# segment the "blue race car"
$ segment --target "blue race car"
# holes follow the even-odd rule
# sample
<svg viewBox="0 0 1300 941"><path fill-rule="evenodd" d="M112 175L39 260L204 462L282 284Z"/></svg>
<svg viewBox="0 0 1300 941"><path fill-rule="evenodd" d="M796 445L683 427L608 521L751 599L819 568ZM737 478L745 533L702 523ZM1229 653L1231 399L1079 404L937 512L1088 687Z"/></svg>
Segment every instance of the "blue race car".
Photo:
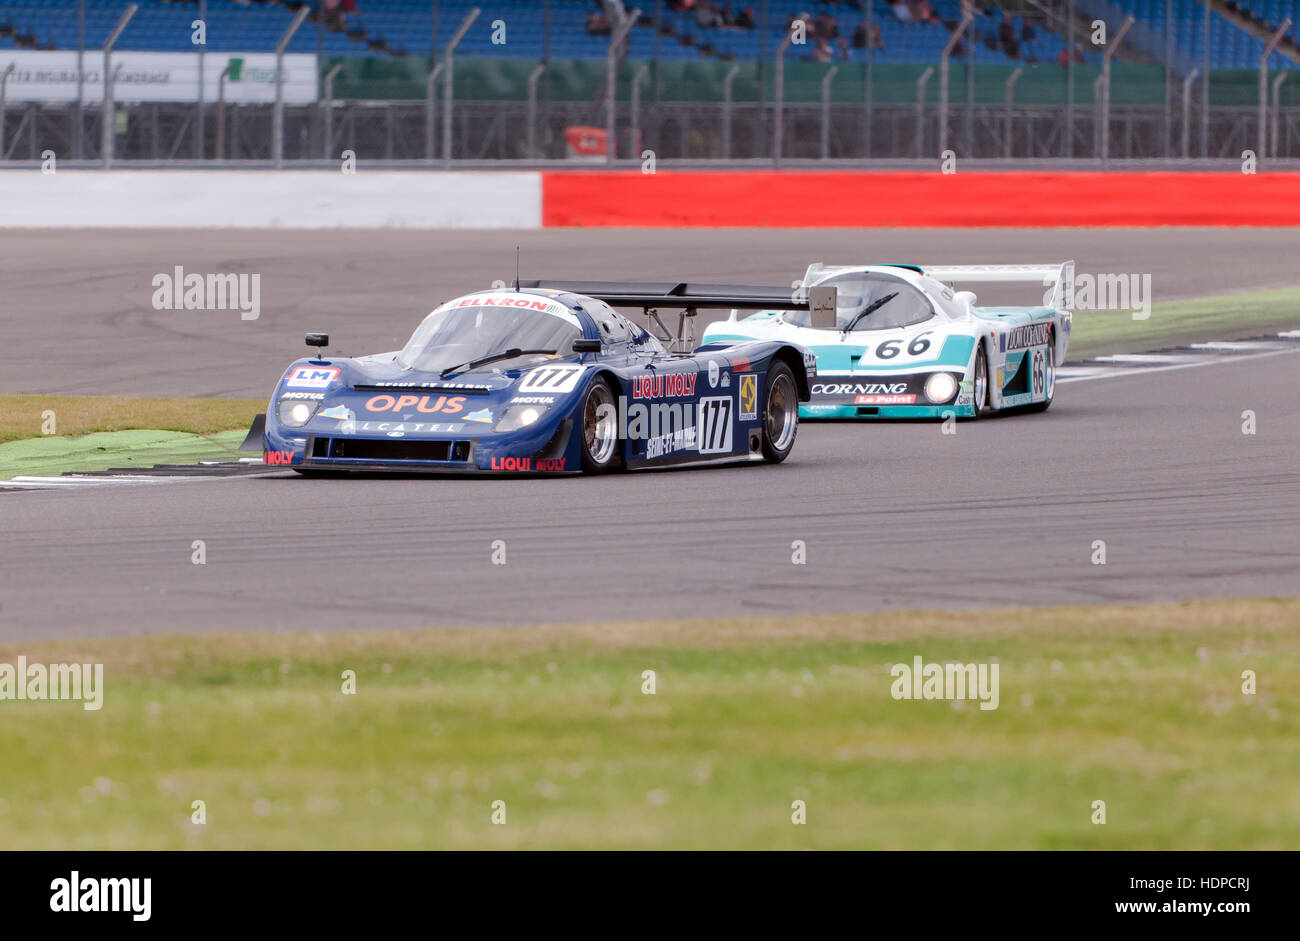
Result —
<svg viewBox="0 0 1300 941"><path fill-rule="evenodd" d="M653 335L615 311L608 301L655 309L679 308L683 326L699 307L797 308L807 305L771 289L683 285L588 285L588 293L561 283L534 282L512 289L475 292L444 303L423 319L401 351L351 358L325 358L326 334L308 334L307 342L318 354L291 364L270 397L263 430L264 462L307 474L358 471L548 474L598 473L615 469L742 460L784 461L792 449L797 433L799 403L808 401L815 360L810 352L788 342L712 343L688 353L669 352Z"/></svg>

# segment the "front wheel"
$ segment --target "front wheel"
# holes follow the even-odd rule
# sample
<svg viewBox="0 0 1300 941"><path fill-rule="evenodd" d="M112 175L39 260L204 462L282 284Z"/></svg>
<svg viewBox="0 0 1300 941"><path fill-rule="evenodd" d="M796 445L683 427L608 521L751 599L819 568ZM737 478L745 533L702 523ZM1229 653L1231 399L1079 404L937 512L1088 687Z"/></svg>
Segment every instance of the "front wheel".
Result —
<svg viewBox="0 0 1300 941"><path fill-rule="evenodd" d="M978 341L973 376L973 419L977 419L991 410L989 404L989 380L987 359L983 343Z"/></svg>
<svg viewBox="0 0 1300 941"><path fill-rule="evenodd" d="M581 411L582 421L582 436L581 457L582 469L588 473L603 473L614 467L618 456L618 438L617 415L612 391L604 381L598 378L592 382L584 398Z"/></svg>
<svg viewBox="0 0 1300 941"><path fill-rule="evenodd" d="M792 449L798 429L798 395L793 373L785 363L774 360L767 371L763 415L762 453L767 462L778 463L784 461Z"/></svg>

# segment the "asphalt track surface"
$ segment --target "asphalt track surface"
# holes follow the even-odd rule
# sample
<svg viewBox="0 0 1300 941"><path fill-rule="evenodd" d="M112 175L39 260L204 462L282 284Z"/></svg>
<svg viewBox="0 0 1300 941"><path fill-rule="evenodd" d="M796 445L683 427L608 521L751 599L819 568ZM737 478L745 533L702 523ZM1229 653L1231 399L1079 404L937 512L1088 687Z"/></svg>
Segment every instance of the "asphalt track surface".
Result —
<svg viewBox="0 0 1300 941"><path fill-rule="evenodd" d="M141 230L100 231L0 229L0 393L266 397L286 364L303 355L305 332L328 332L334 355L358 355L400 348L423 315L445 299L514 279L517 244L524 278L684 280L790 285L812 261L855 263L881 260L926 263L1041 263L1075 259L1078 273L1150 273L1155 301L1295 284L1300 229L776 230L552 230L522 232ZM259 274L261 310L257 320L242 320L238 312L153 310L153 278L180 265L185 272ZM982 303L1032 303L1043 291L1034 285L996 289L990 285L979 290ZM711 317L700 314L697 336Z"/></svg>
<svg viewBox="0 0 1300 941"><path fill-rule="evenodd" d="M1060 384L1050 412L961 422L950 436L934 423L804 424L787 463L560 479L300 479L294 474L0 494L0 640L146 632L370 629L689 617L742 617L905 608L1124 602L1300 593L1300 411L1296 407L1300 353L1290 351L1164 371L1117 371L1109 378ZM261 233L145 234L92 252L88 235L44 295L58 303L36 323L13 312L37 309L37 273L69 234L38 234L28 243L9 232L0 237L8 289L8 331L0 391L264 395L308 328L364 335L352 351L375 350L383 328L405 332L431 300L417 283L430 276L454 293L498 273L480 257L491 235ZM1277 234L1240 231L1197 242L1185 233L981 233L889 235L891 256L966 261L1037 261L1070 255L1096 270L1152 270L1182 281L1188 294L1279 284ZM587 276L597 258L608 276L681 277L774 281L775 248L821 238L827 260L845 259L853 242L873 243L882 233L543 233L524 255L545 255L545 274ZM264 286L262 320L180 326L125 296L125 285L174 263L225 271L275 242L283 248L260 268L296 272L289 302L274 302ZM1207 259L1234 238L1241 258L1232 281ZM421 271L405 270L418 251L396 248L409 236L430 242L431 257ZM364 330L339 312L369 296ZM791 564L794 540L806 542L807 565ZM191 564L194 539L206 542L206 565ZM1256 412L1257 434L1242 434L1242 411ZM506 565L492 565L493 541L505 542ZM1093 565L1096 539L1106 542L1106 565ZM698 264L715 243L724 262ZM401 279L375 287L379 270Z"/></svg>

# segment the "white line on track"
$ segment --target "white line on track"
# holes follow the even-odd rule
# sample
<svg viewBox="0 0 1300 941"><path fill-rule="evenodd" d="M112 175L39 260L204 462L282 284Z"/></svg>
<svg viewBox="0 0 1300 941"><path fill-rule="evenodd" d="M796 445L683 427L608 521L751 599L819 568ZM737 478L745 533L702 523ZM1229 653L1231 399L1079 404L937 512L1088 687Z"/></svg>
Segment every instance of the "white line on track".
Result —
<svg viewBox="0 0 1300 941"><path fill-rule="evenodd" d="M1058 367L1056 383L1066 383L1117 378L1227 363L1235 363L1273 356L1300 353L1300 347L1288 343L1286 346L1253 353L1217 355L1180 356L1174 355L1162 359L1153 354L1147 360L1152 364L1145 366L1132 366L1095 367L1088 365Z"/></svg>

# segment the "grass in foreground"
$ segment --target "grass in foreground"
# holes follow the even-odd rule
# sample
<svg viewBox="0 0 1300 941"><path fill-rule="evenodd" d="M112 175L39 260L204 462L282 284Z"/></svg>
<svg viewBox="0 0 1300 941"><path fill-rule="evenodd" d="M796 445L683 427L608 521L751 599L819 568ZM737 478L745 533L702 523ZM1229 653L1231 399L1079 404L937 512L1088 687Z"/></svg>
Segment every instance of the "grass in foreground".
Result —
<svg viewBox="0 0 1300 941"><path fill-rule="evenodd" d="M0 648L0 663L94 661L105 663L105 704L97 713L70 702L0 702L0 848L724 847L775 848L1300 848L1300 599L1135 606L629 624L533 629L137 638L23 645ZM889 667L919 654L929 661L999 662L1000 707L891 699ZM1094 800L1107 801L1107 825L1090 823ZM807 801L807 825L790 822L794 800ZM1243 670L1256 671L1258 694L1241 693ZM191 804L206 801L207 824L190 823ZM356 671L356 695L340 692L344 670ZM644 670L657 672L657 694L642 694ZM492 802L505 801L506 825L491 824Z"/></svg>
<svg viewBox="0 0 1300 941"><path fill-rule="evenodd" d="M55 434L64 437L139 429L173 431L196 435L208 435L224 431L248 428L254 416L265 410L265 399L145 398L109 396L0 395L0 443L43 436L46 410L55 412Z"/></svg>
<svg viewBox="0 0 1300 941"><path fill-rule="evenodd" d="M1270 329L1293 329L1300 326L1300 288L1286 288L1210 297L1153 303L1149 319L1135 322L1130 311L1104 310L1075 312L1067 358L1076 360L1122 352L1136 352L1210 339L1228 339L1268 333Z"/></svg>

